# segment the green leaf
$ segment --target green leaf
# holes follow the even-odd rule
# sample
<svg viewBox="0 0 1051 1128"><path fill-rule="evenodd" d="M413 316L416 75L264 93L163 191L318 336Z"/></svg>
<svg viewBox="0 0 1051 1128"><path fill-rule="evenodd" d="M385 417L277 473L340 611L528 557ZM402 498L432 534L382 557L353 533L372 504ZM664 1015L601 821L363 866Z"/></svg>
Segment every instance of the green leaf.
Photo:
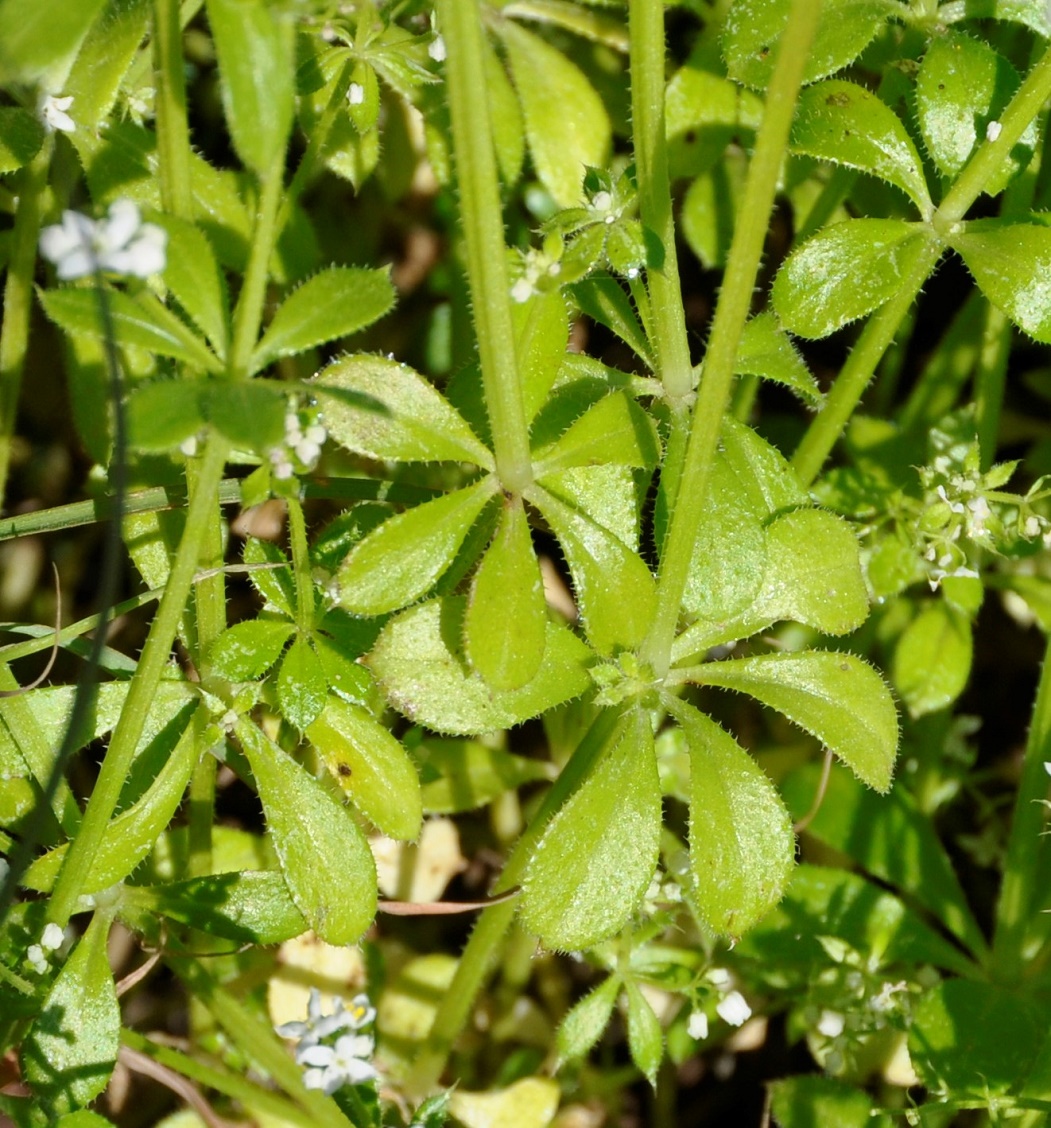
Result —
<svg viewBox="0 0 1051 1128"><path fill-rule="evenodd" d="M565 1016L559 1027L556 1039L556 1048L561 1062L584 1057L598 1041L608 1023L621 986L619 978L613 975L608 977L575 1004Z"/></svg>
<svg viewBox="0 0 1051 1128"><path fill-rule="evenodd" d="M76 49L102 6L104 0L39 0L28 5L22 0L4 0L0 5L0 81L7 83L13 80L30 82L40 77L52 66Z"/></svg>
<svg viewBox="0 0 1051 1128"><path fill-rule="evenodd" d="M390 310L394 303L395 295L388 268L375 269L331 267L314 275L287 297L278 309L252 355L250 370L254 374L278 358L295 354L326 342L347 336L371 324Z"/></svg>
<svg viewBox="0 0 1051 1128"><path fill-rule="evenodd" d="M373 920L377 900L375 863L365 838L350 812L326 788L247 720L240 721L236 731L251 768L287 886L296 905L312 929L327 942L334 945L355 944Z"/></svg>
<svg viewBox="0 0 1051 1128"><path fill-rule="evenodd" d="M212 674L233 682L252 681L262 676L277 660L295 629L293 624L285 620L270 620L258 618L236 624L222 632L210 645L207 655L207 667Z"/></svg>
<svg viewBox="0 0 1051 1128"><path fill-rule="evenodd" d="M905 629L895 647L892 670L893 682L913 718L944 708L957 699L969 680L973 655L972 630L967 616L943 599L928 603Z"/></svg>
<svg viewBox="0 0 1051 1128"><path fill-rule="evenodd" d="M833 766L824 800L805 833L851 858L880 881L898 889L914 903L925 906L944 927L980 959L986 948L984 937L971 912L967 898L933 824L917 807L902 787L894 788L887 797L877 797L845 771ZM811 808L819 784L820 768L815 765L793 772L783 783L784 794L795 817L800 818ZM949 962L940 965L958 970Z"/></svg>
<svg viewBox="0 0 1051 1128"><path fill-rule="evenodd" d="M744 327L734 365L735 374L756 376L779 383L791 389L807 404L820 405L824 398L813 376L788 336L781 328L772 312L764 312L750 319Z"/></svg>
<svg viewBox="0 0 1051 1128"><path fill-rule="evenodd" d="M483 36L482 43L485 77L485 86L494 146L501 178L504 184L509 187L515 185L520 178L525 155L525 136L522 112L517 96L506 71L488 37Z"/></svg>
<svg viewBox="0 0 1051 1128"><path fill-rule="evenodd" d="M464 648L472 667L496 690L515 690L527 684L536 676L543 658L547 624L547 614L542 580L523 504L520 498L505 498L497 531L474 577L468 602L465 625Z"/></svg>
<svg viewBox="0 0 1051 1128"><path fill-rule="evenodd" d="M494 466L492 455L454 408L424 378L407 366L381 357L359 356L337 361L323 371L313 385L324 400L326 425L332 438L354 452L383 460L408 461L467 461L491 470Z"/></svg>
<svg viewBox="0 0 1051 1128"><path fill-rule="evenodd" d="M612 139L610 122L602 101L583 73L566 56L542 39L509 20L501 20L497 29L506 51L513 79L521 104L532 161L541 182L560 206L567 207L580 202L583 177L587 166L604 166Z"/></svg>
<svg viewBox="0 0 1051 1128"><path fill-rule="evenodd" d="M221 372L222 366L203 341L179 318L168 310L149 291L144 291L134 298L121 291L106 290L116 343L122 347L137 347L159 355L172 357L212 373ZM37 292L48 316L69 334L82 334L93 339L106 339L99 318L98 299L94 289L72 288Z"/></svg>
<svg viewBox="0 0 1051 1128"><path fill-rule="evenodd" d="M525 303L514 302L511 307L515 333L515 351L519 366L523 403L526 419L531 421L544 404L557 377L565 351L568 334L568 314L565 301L560 288L544 293L531 295Z"/></svg>
<svg viewBox="0 0 1051 1128"><path fill-rule="evenodd" d="M717 63L705 49L708 45L699 43L685 64L674 74L667 87L665 101L665 122L668 140L668 160L672 178L696 175L716 168L729 143L735 138L754 134L762 119L762 99L716 71Z"/></svg>
<svg viewBox="0 0 1051 1128"><path fill-rule="evenodd" d="M483 807L508 791L513 791L527 783L550 779L549 766L543 762L512 754L479 741L430 737L414 751L417 756L425 756L421 768L423 810L429 814L454 814Z"/></svg>
<svg viewBox="0 0 1051 1128"><path fill-rule="evenodd" d="M652 372L656 369L656 362L645 333L629 297L618 280L608 275L599 274L566 287L572 299L584 314L607 327L633 350Z"/></svg>
<svg viewBox="0 0 1051 1128"><path fill-rule="evenodd" d="M1043 343L1051 342L1051 229L1028 224L1012 224L989 231L963 233L952 237L952 247L960 254L984 295L1030 336Z"/></svg>
<svg viewBox="0 0 1051 1128"><path fill-rule="evenodd" d="M793 868L795 847L791 821L786 806L766 774L729 734L693 707L678 701L672 708L686 738L690 756L690 862L695 885L692 900L704 923L715 933L736 939L754 925L781 897Z"/></svg>
<svg viewBox="0 0 1051 1128"><path fill-rule="evenodd" d="M522 884L522 924L537 934L546 947L580 951L614 935L622 928L645 894L657 864L661 823L661 798L648 711L635 709L622 720L611 743L589 775L547 824L532 856Z"/></svg>
<svg viewBox="0 0 1051 1128"><path fill-rule="evenodd" d="M923 225L906 223L897 219L851 219L824 229L792 252L779 271L772 289L772 301L783 326L793 333L806 338L821 338L879 308L899 290L903 279L925 251L930 234Z"/></svg>
<svg viewBox="0 0 1051 1128"><path fill-rule="evenodd" d="M818 1124L824 1128L888 1128L893 1122L884 1114L874 1114L872 1098L865 1092L834 1078L815 1074L790 1077L772 1082L770 1086L772 1112L780 1128L814 1128Z"/></svg>
<svg viewBox="0 0 1051 1128"><path fill-rule="evenodd" d="M419 781L415 766L402 745L364 709L331 696L321 716L306 729L306 737L320 754L333 776L363 814L384 833L393 838L411 840L418 836L422 818L422 806Z"/></svg>
<svg viewBox="0 0 1051 1128"><path fill-rule="evenodd" d="M0 175L15 171L29 162L39 150L45 137L45 130L37 118L21 108L12 106L0 107Z"/></svg>
<svg viewBox="0 0 1051 1128"><path fill-rule="evenodd" d="M730 76L748 86L763 90L769 81L777 54L776 47L788 19L789 5L782 0L736 0L729 12L723 29L722 46ZM900 6L893 0L824 0L819 25L804 69L803 82L809 83L832 74L857 58L885 23L889 15L900 13Z"/></svg>
<svg viewBox="0 0 1051 1128"><path fill-rule="evenodd" d="M170 215L162 215L158 222L169 234L164 280L179 305L208 338L220 359L225 359L229 340L229 306L226 284L209 240L197 226Z"/></svg>
<svg viewBox="0 0 1051 1128"><path fill-rule="evenodd" d="M321 661L308 642L303 637L296 637L282 660L277 682L277 695L283 718L302 732L320 715L328 697L328 679Z"/></svg>
<svg viewBox="0 0 1051 1128"><path fill-rule="evenodd" d="M534 453L534 471L538 477L572 467L607 463L646 468L655 467L660 455L660 446L654 422L627 392L613 392L605 396L579 416L559 438L546 447Z"/></svg>
<svg viewBox="0 0 1051 1128"><path fill-rule="evenodd" d="M874 668L852 654L810 651L799 653L762 654L748 658L708 663L690 670L690 680L707 685L716 685L745 692L781 713L825 744L869 786L883 793L889 789L898 743L897 713L886 685Z"/></svg>
<svg viewBox="0 0 1051 1128"><path fill-rule="evenodd" d="M22 1046L22 1074L51 1118L85 1106L104 1089L115 1066L119 1042L120 1010L105 948L111 919L96 911L87 930L59 972Z"/></svg>
<svg viewBox="0 0 1051 1128"><path fill-rule="evenodd" d="M460 597L450 597L416 606L389 621L367 660L393 706L410 718L438 732L467 735L507 729L583 693L592 684L586 666L591 651L570 630L548 622L543 662L535 679L518 690L495 691L479 676L470 672L460 653L466 602Z"/></svg>
<svg viewBox="0 0 1051 1128"><path fill-rule="evenodd" d="M202 429L207 421L202 403L202 386L198 381L187 379L163 379L133 387L128 399L127 410L128 442L132 449L148 451L169 451Z"/></svg>
<svg viewBox="0 0 1051 1128"><path fill-rule="evenodd" d="M938 7L938 21L949 24L965 19L975 19L992 18L1017 22L1027 26L1046 39L1051 35L1047 5L1040 0L949 0Z"/></svg>
<svg viewBox="0 0 1051 1128"><path fill-rule="evenodd" d="M278 546L256 537L248 537L243 552L243 562L252 567L248 574L250 581L264 601L268 609L276 610L291 620L295 617L296 598L288 559Z"/></svg>
<svg viewBox="0 0 1051 1128"><path fill-rule="evenodd" d="M361 615L377 615L396 610L413 602L428 592L451 564L468 532L491 497L496 486L491 478L486 479L393 516L364 538L348 555L339 572L340 604L349 611Z"/></svg>
<svg viewBox="0 0 1051 1128"><path fill-rule="evenodd" d="M870 173L900 188L912 199L922 216L927 217L933 210L919 155L900 118L873 93L853 83L831 79L804 90L800 95L790 137L791 148L796 152Z"/></svg>
<svg viewBox="0 0 1051 1128"><path fill-rule="evenodd" d="M632 648L642 643L656 609L656 585L646 564L620 539L579 509L564 503L537 483L524 496L540 511L558 539L573 577L575 592L590 641L599 652L610 653L616 648Z"/></svg>
<svg viewBox="0 0 1051 1128"><path fill-rule="evenodd" d="M630 1055L635 1065L644 1075L655 1090L658 1071L663 1054L663 1036L660 1023L655 1012L634 981L628 979L625 984L628 1007L628 1040Z"/></svg>
<svg viewBox="0 0 1051 1128"><path fill-rule="evenodd" d="M955 979L939 983L915 1005L908 1040L909 1056L923 1085L962 1097L970 1096L985 1099L1017 1089L1032 1067L1047 1027L1047 1010L1039 1001L1017 991L974 980Z"/></svg>
<svg viewBox="0 0 1051 1128"><path fill-rule="evenodd" d="M938 170L948 179L957 176L979 146L987 141L987 128L1006 108L1020 85L1019 76L1010 63L987 44L960 33L950 31L933 39L916 78L915 95L918 123L929 153ZM1031 122L1000 168L984 187L986 193L997 196L1017 173L1030 162L1038 138L1037 123Z"/></svg>
<svg viewBox="0 0 1051 1128"><path fill-rule="evenodd" d="M225 117L235 149L246 166L260 174L270 174L277 159L284 150L294 117L294 69L295 65L294 24L290 15L262 0L207 0L208 18L218 58Z"/></svg>
<svg viewBox="0 0 1051 1128"><path fill-rule="evenodd" d="M207 933L240 943L264 945L278 944L302 934L309 927L292 899L284 879L277 871L248 871L235 873L221 873L158 886L134 886L124 890L125 901L135 907L164 916Z"/></svg>
<svg viewBox="0 0 1051 1128"><path fill-rule="evenodd" d="M62 88L63 95L74 97L71 113L77 123L93 129L107 118L116 102L122 80L130 67L143 40L151 7L148 0L109 0L82 43L73 66Z"/></svg>
<svg viewBox="0 0 1051 1128"><path fill-rule="evenodd" d="M210 381L202 389L202 400L206 416L211 424L238 449L250 449L262 453L283 440L288 406L288 391L278 383L269 383L261 381L223 381Z"/></svg>

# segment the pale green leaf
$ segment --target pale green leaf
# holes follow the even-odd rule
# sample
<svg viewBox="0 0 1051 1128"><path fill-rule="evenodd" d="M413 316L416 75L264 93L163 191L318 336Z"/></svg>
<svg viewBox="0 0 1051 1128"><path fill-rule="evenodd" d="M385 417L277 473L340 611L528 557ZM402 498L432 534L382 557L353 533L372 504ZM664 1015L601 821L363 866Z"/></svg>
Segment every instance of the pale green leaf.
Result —
<svg viewBox="0 0 1051 1128"><path fill-rule="evenodd" d="M465 601L459 597L450 597L416 606L391 620L385 627L367 661L393 706L411 719L439 732L467 735L500 730L514 726L584 692L592 683L586 667L591 652L572 632L549 621L543 662L535 679L518 690L495 691L479 675L470 673L461 654Z"/></svg>
<svg viewBox="0 0 1051 1128"><path fill-rule="evenodd" d="M484 1092L472 1092L462 1089L454 1090L449 1099L449 1113L465 1128L549 1128L558 1108L561 1090L557 1082L547 1077L526 1077L503 1089L496 1089Z"/></svg>
<svg viewBox="0 0 1051 1128"><path fill-rule="evenodd" d="M508 187L513 186L520 178L525 155L525 138L524 125L520 103L505 69L488 38L482 37L486 92L495 152L502 181Z"/></svg>
<svg viewBox="0 0 1051 1128"><path fill-rule="evenodd" d="M394 838L409 840L418 837L422 818L422 806L419 781L415 766L402 745L362 707L330 697L324 711L306 730L307 737L342 788L362 813L385 834Z"/></svg>
<svg viewBox="0 0 1051 1128"><path fill-rule="evenodd" d="M926 605L904 630L894 650L892 673L893 682L912 716L919 717L946 707L956 700L967 684L971 671L973 648L971 624L964 614L944 600L935 600Z"/></svg>
<svg viewBox="0 0 1051 1128"><path fill-rule="evenodd" d="M532 420L545 402L558 374L565 351L569 328L566 304L560 288L544 293L531 295L525 303L512 302L512 317L515 330L515 352L519 367L522 392L523 406L527 420Z"/></svg>
<svg viewBox="0 0 1051 1128"><path fill-rule="evenodd" d="M1051 229L1037 225L1013 224L996 229L978 232L965 232L954 237L951 246L960 254L985 296L1031 337L1044 343L1051 343Z"/></svg>
<svg viewBox="0 0 1051 1128"><path fill-rule="evenodd" d="M0 4L0 81L7 83L13 80L32 82L53 67L59 71L62 60L76 49L105 0L35 0L27 5L26 0L3 0Z"/></svg>
<svg viewBox="0 0 1051 1128"><path fill-rule="evenodd" d="M425 756L421 770L423 809L427 814L453 814L485 806L506 792L516 790L523 784L551 779L550 764L492 747L482 741L429 737L415 751L417 756Z"/></svg>
<svg viewBox="0 0 1051 1128"><path fill-rule="evenodd" d="M673 710L685 736L690 755L690 864L695 883L691 899L705 924L715 933L735 939L750 928L781 898L793 868L795 847L790 814L772 782L742 747L719 726L687 703L676 703Z"/></svg>
<svg viewBox="0 0 1051 1128"><path fill-rule="evenodd" d="M1027 26L1046 39L1051 35L1051 25L1046 3L1042 0L949 0L938 7L938 20L948 25L966 19L992 18L1017 22Z"/></svg>
<svg viewBox="0 0 1051 1128"><path fill-rule="evenodd" d="M610 975L572 1007L560 1024L556 1040L556 1047L561 1061L580 1058L587 1054L600 1038L608 1023L621 986L619 979Z"/></svg>
<svg viewBox="0 0 1051 1128"><path fill-rule="evenodd" d="M656 362L645 333L631 300L618 280L609 275L598 274L567 287L568 293L582 312L597 322L607 327L633 350L651 371L655 370Z"/></svg>
<svg viewBox="0 0 1051 1128"><path fill-rule="evenodd" d="M283 657L277 679L277 696L283 718L302 732L319 717L328 697L328 679L321 661L309 643L303 637L297 637Z"/></svg>
<svg viewBox="0 0 1051 1128"><path fill-rule="evenodd" d="M660 1022L652 1007L635 982L629 979L625 984L628 1008L628 1037L629 1051L633 1062L648 1080L651 1086L656 1090L658 1070L663 1056L663 1036Z"/></svg>
<svg viewBox="0 0 1051 1128"><path fill-rule="evenodd" d="M406 365L377 356L357 356L336 361L323 371L313 385L323 399L326 424L333 439L352 451L383 460L408 461L467 461L492 470L493 457L460 415L424 378Z"/></svg>
<svg viewBox="0 0 1051 1128"><path fill-rule="evenodd" d="M229 307L225 279L219 268L210 242L197 226L168 214L158 220L168 233L167 261L164 272L164 280L177 302L196 325L204 332L220 359L225 359L229 336Z"/></svg>
<svg viewBox="0 0 1051 1128"><path fill-rule="evenodd" d="M226 629L208 646L206 667L209 673L233 682L242 682L258 679L275 663L295 629L293 624L286 620L278 620L257 618L244 621Z"/></svg>
<svg viewBox="0 0 1051 1128"><path fill-rule="evenodd" d="M900 118L874 94L856 84L839 80L829 80L804 90L800 95L790 137L790 146L796 152L867 172L901 188L913 201L923 216L927 217L932 207L919 155Z"/></svg>
<svg viewBox="0 0 1051 1128"><path fill-rule="evenodd" d="M607 463L646 468L655 466L660 454L660 444L653 421L626 392L614 392L605 396L579 416L557 440L534 453L534 470L538 477L572 467Z"/></svg>
<svg viewBox="0 0 1051 1128"><path fill-rule="evenodd" d="M344 267L331 267L314 275L287 297L278 309L253 353L249 368L254 374L278 358L302 352L317 345L349 335L367 326L388 312L396 299L387 268L371 269Z"/></svg>
<svg viewBox="0 0 1051 1128"><path fill-rule="evenodd" d="M715 685L748 693L812 734L848 765L862 781L884 793L890 786L898 740L898 716L886 684L873 668L852 654L810 651L798 653L775 653L711 663L690 669L689 680L708 685Z"/></svg>
<svg viewBox="0 0 1051 1128"><path fill-rule="evenodd" d="M794 251L779 270L772 289L773 304L782 324L791 332L806 338L821 338L879 308L899 290L905 276L927 249L926 228L895 219L851 219L824 229Z"/></svg>
<svg viewBox="0 0 1051 1128"><path fill-rule="evenodd" d="M892 1122L887 1115L873 1113L873 1100L867 1093L841 1080L819 1074L792 1076L772 1082L770 1086L772 1111L780 1128L813 1128L818 1124L831 1128L890 1128Z"/></svg>
<svg viewBox="0 0 1051 1128"><path fill-rule="evenodd" d="M570 59L539 37L509 20L501 20L497 29L507 54L513 79L522 108L532 161L541 182L559 205L566 207L580 203L583 176L587 167L604 165L610 148L611 126L604 105L586 77Z"/></svg>
<svg viewBox="0 0 1051 1128"><path fill-rule="evenodd" d="M395 610L415 601L428 592L452 562L471 527L492 496L496 485L490 478L486 479L393 516L359 542L346 558L339 572L340 605L356 615L377 615Z"/></svg>
<svg viewBox="0 0 1051 1128"><path fill-rule="evenodd" d="M296 905L318 936L333 945L355 944L373 920L377 899L375 862L366 840L351 813L318 781L268 738L249 720L240 721L236 732L251 767L283 875Z"/></svg>
<svg viewBox="0 0 1051 1128"><path fill-rule="evenodd" d="M109 0L83 41L62 92L74 99L70 112L80 129L81 124L88 129L96 128L111 113L122 82L142 43L151 9L150 0Z"/></svg>
<svg viewBox="0 0 1051 1128"><path fill-rule="evenodd" d="M522 925L537 934L546 947L580 951L614 935L622 928L645 894L657 864L661 823L661 798L649 713L637 709L623 719L611 743L589 775L547 824L522 881Z"/></svg>
<svg viewBox="0 0 1051 1128"><path fill-rule="evenodd" d="M520 689L535 677L542 661L546 636L547 614L542 580L524 507L520 498L506 498L496 533L475 574L468 602L465 626L464 649L472 667L496 690Z"/></svg>

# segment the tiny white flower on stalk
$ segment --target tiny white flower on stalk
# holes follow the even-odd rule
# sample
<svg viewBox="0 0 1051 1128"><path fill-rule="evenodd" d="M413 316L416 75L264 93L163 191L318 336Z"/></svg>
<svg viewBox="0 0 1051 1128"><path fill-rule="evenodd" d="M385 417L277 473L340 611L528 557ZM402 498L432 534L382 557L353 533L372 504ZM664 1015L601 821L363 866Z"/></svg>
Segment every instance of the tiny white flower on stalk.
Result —
<svg viewBox="0 0 1051 1128"><path fill-rule="evenodd" d="M443 37L437 34L428 46L428 54L430 58L436 62L443 62L446 58L446 48Z"/></svg>
<svg viewBox="0 0 1051 1128"><path fill-rule="evenodd" d="M40 975L45 974L48 969L48 960L42 948L39 944L32 944L27 950L27 958L35 971Z"/></svg>
<svg viewBox="0 0 1051 1128"><path fill-rule="evenodd" d="M348 104L353 105L360 105L364 103L365 97L365 90L364 86L355 82L351 82L348 88L347 95Z"/></svg>
<svg viewBox="0 0 1051 1128"><path fill-rule="evenodd" d="M61 947L64 940L64 931L60 926L52 922L46 926L41 937L40 945L44 949L50 951L56 951Z"/></svg>
<svg viewBox="0 0 1051 1128"><path fill-rule="evenodd" d="M692 1039L699 1041L703 1040L708 1037L709 1029L709 1022L707 1014L702 1011L693 1011L689 1018L687 1026L687 1032Z"/></svg>
<svg viewBox="0 0 1051 1128"><path fill-rule="evenodd" d="M163 270L166 263L167 232L155 224L142 222L138 206L132 200L121 198L110 206L107 218L94 221L80 213L68 210L63 213L62 224L45 227L40 235L40 247L42 255L56 265L58 277L63 280L78 278L99 270L145 278Z"/></svg>
<svg viewBox="0 0 1051 1128"><path fill-rule="evenodd" d="M375 1079L379 1075L376 1069L367 1059L373 1051L373 1040L370 1035L346 1034L338 1038L334 1046L318 1045L309 1046L298 1051L296 1056L299 1064L309 1066L303 1077L304 1086L309 1089L322 1089L328 1096L346 1084L355 1085Z"/></svg>
<svg viewBox="0 0 1051 1128"><path fill-rule="evenodd" d="M38 115L48 133L58 132L72 132L76 130L76 124L68 112L73 102L73 96L60 97L48 94L41 98L38 107Z"/></svg>
<svg viewBox="0 0 1051 1128"><path fill-rule="evenodd" d="M837 1012L829 1010L823 1010L817 1024L817 1031L828 1038L833 1039L837 1038L842 1034L845 1027L845 1016Z"/></svg>
<svg viewBox="0 0 1051 1128"><path fill-rule="evenodd" d="M1002 132L1002 124L998 121L992 120L987 123L986 130L986 139L990 142L996 141Z"/></svg>
<svg viewBox="0 0 1051 1128"><path fill-rule="evenodd" d="M751 1008L740 992L735 990L728 993L716 1006L716 1011L725 1022L732 1026L739 1027L752 1016Z"/></svg>

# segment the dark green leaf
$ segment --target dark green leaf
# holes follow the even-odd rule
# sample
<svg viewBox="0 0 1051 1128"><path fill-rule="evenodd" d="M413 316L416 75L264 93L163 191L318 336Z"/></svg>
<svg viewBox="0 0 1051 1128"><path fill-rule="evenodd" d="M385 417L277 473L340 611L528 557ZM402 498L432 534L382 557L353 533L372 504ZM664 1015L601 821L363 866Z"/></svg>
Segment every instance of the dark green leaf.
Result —
<svg viewBox="0 0 1051 1128"><path fill-rule="evenodd" d="M5 106L0 108L0 175L15 171L30 161L39 150L44 140L45 132L43 125L32 115L19 107Z"/></svg>
<svg viewBox="0 0 1051 1128"><path fill-rule="evenodd" d="M607 275L596 275L567 287L570 296L584 314L608 328L630 347L643 361L651 371L655 369L655 360L644 331L629 297L617 279Z"/></svg>
<svg viewBox="0 0 1051 1128"><path fill-rule="evenodd" d="M771 1107L777 1123L782 1128L863 1128L890 1128L892 1122L887 1115L874 1113L872 1098L865 1092L834 1078L813 1074L785 1078L771 1083Z"/></svg>
<svg viewBox="0 0 1051 1128"><path fill-rule="evenodd" d="M148 451L169 451L202 429L207 421L202 404L202 385L197 380L181 379L156 381L134 388L129 397L127 408L128 442L132 449Z"/></svg>
<svg viewBox="0 0 1051 1128"><path fill-rule="evenodd" d="M255 450L261 453L283 441L288 404L288 392L278 384L257 381L212 381L201 391L204 408L209 422L238 448Z"/></svg>

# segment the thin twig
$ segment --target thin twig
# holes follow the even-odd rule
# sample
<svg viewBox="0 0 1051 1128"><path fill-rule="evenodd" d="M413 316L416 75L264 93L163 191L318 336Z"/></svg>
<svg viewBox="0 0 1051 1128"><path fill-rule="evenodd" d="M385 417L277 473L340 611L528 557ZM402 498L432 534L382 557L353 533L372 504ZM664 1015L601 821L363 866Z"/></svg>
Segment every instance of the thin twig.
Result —
<svg viewBox="0 0 1051 1128"><path fill-rule="evenodd" d="M54 638L50 655L46 665L41 673L27 685L11 690L0 690L0 698L13 698L26 693L40 686L50 674L59 653L60 643L62 612L61 587L59 573L56 565L52 562L55 583L56 599Z"/></svg>
<svg viewBox="0 0 1051 1128"><path fill-rule="evenodd" d="M810 808L804 816L794 824L793 829L796 834L805 830L816 816L824 800L829 779L832 761L832 750L826 750L821 776L814 800Z"/></svg>
<svg viewBox="0 0 1051 1128"><path fill-rule="evenodd" d="M423 903L389 900L380 900L377 905L378 911L397 916L424 916L451 915L486 909L516 897L521 889L516 886L500 894L475 901L461 902L437 902Z"/></svg>

